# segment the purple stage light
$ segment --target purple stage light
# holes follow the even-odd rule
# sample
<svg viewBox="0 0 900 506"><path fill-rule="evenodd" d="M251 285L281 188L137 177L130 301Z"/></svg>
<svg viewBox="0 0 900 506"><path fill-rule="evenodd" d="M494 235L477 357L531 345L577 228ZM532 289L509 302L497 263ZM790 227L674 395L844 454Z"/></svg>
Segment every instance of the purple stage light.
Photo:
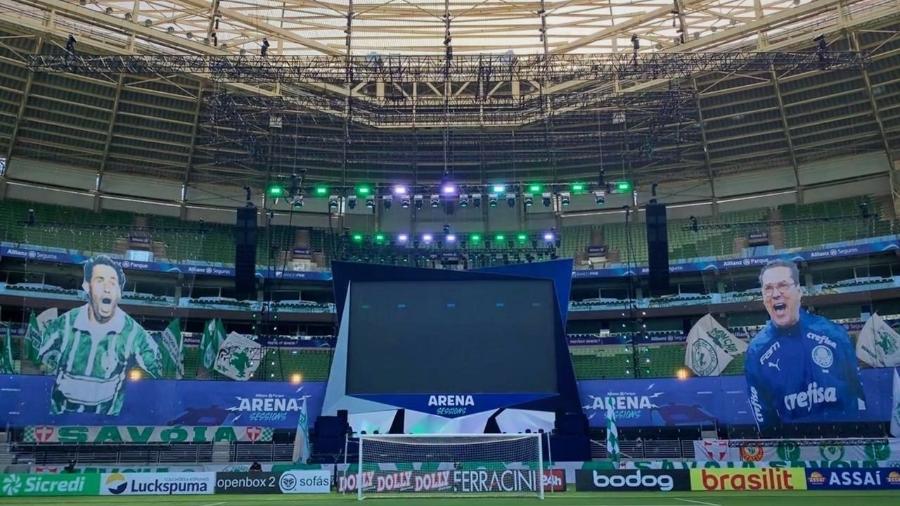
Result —
<svg viewBox="0 0 900 506"><path fill-rule="evenodd" d="M399 234L397 237L398 242L401 243L406 243L408 240L408 235L406 234Z"/></svg>
<svg viewBox="0 0 900 506"><path fill-rule="evenodd" d="M456 193L457 189L456 185L452 183L444 183L442 186L442 193L445 195L451 195Z"/></svg>
<svg viewBox="0 0 900 506"><path fill-rule="evenodd" d="M429 233L427 233L423 235L422 238L425 243L429 243L432 242L433 238L433 235Z"/></svg>
<svg viewBox="0 0 900 506"><path fill-rule="evenodd" d="M395 185L393 188L393 193L396 195L405 195L409 192L408 191L407 187L403 185Z"/></svg>
<svg viewBox="0 0 900 506"><path fill-rule="evenodd" d="M544 234L543 237L546 242L550 242L554 241L555 238L553 233L549 232L548 232Z"/></svg>
<svg viewBox="0 0 900 506"><path fill-rule="evenodd" d="M452 243L456 241L456 236L453 234L449 234L446 236L446 240L448 243Z"/></svg>

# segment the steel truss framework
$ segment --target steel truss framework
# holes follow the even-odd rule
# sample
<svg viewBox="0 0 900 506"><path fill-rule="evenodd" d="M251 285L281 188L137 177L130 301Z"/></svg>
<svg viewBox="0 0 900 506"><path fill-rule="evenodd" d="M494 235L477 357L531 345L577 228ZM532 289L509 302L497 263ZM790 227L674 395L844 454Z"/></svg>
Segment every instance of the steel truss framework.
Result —
<svg viewBox="0 0 900 506"><path fill-rule="evenodd" d="M142 75L191 74L205 75L217 81L249 83L323 83L355 85L361 82L411 83L416 82L463 82L534 81L549 84L578 80L608 80L637 81L655 79L683 79L704 72L745 72L792 69L799 72L862 64L863 57L860 53L843 51L813 52L735 52L658 53L633 55L592 55L562 54L517 56L495 55L454 56L448 60L441 56L281 56L141 55L86 56L66 54L30 56L29 69L44 72L63 72L87 75L132 74Z"/></svg>

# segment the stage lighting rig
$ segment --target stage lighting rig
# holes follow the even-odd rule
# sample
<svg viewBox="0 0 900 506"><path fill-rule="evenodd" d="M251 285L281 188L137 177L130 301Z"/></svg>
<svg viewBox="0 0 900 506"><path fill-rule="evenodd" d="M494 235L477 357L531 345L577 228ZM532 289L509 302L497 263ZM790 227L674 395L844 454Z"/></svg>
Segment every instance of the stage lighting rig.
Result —
<svg viewBox="0 0 900 506"><path fill-rule="evenodd" d="M481 206L482 196L480 193L476 193L471 196L472 197L473 207L478 208L482 207Z"/></svg>
<svg viewBox="0 0 900 506"><path fill-rule="evenodd" d="M414 201L415 209L420 210L423 208L424 196L420 194L418 194L414 196Z"/></svg>
<svg viewBox="0 0 900 506"><path fill-rule="evenodd" d="M560 202L563 207L567 207L570 205L571 201L571 193L569 192L562 192L558 195L560 195Z"/></svg>
<svg viewBox="0 0 900 506"><path fill-rule="evenodd" d="M387 210L391 209L392 205L393 199L392 195L383 195L382 198L383 206L385 210Z"/></svg>
<svg viewBox="0 0 900 506"><path fill-rule="evenodd" d="M328 204L329 212L335 212L338 210L339 204L338 199L340 198L336 195L330 195L328 199Z"/></svg>
<svg viewBox="0 0 900 506"><path fill-rule="evenodd" d="M469 195L460 193L459 197L458 202L460 208L467 208L469 205Z"/></svg>
<svg viewBox="0 0 900 506"><path fill-rule="evenodd" d="M347 207L352 210L356 208L357 200L357 196L353 195L347 197Z"/></svg>
<svg viewBox="0 0 900 506"><path fill-rule="evenodd" d="M532 206L534 202L534 198L532 194L530 193L524 193L523 196L523 200L525 207L530 207Z"/></svg>
<svg viewBox="0 0 900 506"><path fill-rule="evenodd" d="M496 193L491 193L488 195L489 203L489 207L494 208L496 208L498 204L499 199L499 195Z"/></svg>
<svg viewBox="0 0 900 506"><path fill-rule="evenodd" d="M436 194L432 194L430 197L430 204L432 208L436 208L439 207L440 203L440 195Z"/></svg>
<svg viewBox="0 0 900 506"><path fill-rule="evenodd" d="M400 202L401 208L406 209L410 208L410 197L407 195L402 195L400 198Z"/></svg>
<svg viewBox="0 0 900 506"><path fill-rule="evenodd" d="M511 192L507 192L506 195L506 199L507 203L510 208L514 207L516 202L516 197L515 193Z"/></svg>
<svg viewBox="0 0 900 506"><path fill-rule="evenodd" d="M542 202L543 206L548 208L551 206L552 200L552 193L548 192L544 192L542 195Z"/></svg>
<svg viewBox="0 0 900 506"><path fill-rule="evenodd" d="M291 199L291 203L292 207L297 208L303 207L304 203L304 199L303 195L299 193L294 195Z"/></svg>
<svg viewBox="0 0 900 506"><path fill-rule="evenodd" d="M595 199L595 201L596 205L601 206L605 204L606 195L606 191L604 190L597 190L593 192Z"/></svg>
<svg viewBox="0 0 900 506"><path fill-rule="evenodd" d="M368 195L365 199L365 203L367 208L372 209L374 209L376 204L375 196L373 195Z"/></svg>

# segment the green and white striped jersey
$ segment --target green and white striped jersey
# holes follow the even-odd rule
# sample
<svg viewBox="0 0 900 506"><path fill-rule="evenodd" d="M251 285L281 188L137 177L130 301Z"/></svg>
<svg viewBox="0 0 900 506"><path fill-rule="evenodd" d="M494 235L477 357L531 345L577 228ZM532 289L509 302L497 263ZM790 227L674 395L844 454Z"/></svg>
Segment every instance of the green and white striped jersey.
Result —
<svg viewBox="0 0 900 506"><path fill-rule="evenodd" d="M89 319L90 306L86 305L72 310L49 323L43 333L39 350L39 358L43 367L51 374L56 374L57 378L51 394L51 413L56 414L67 412L92 413L115 416L119 414L123 401L123 388L130 361L153 377L160 377L162 365L160 351L156 342L135 320L119 309L109 322L99 323Z"/></svg>

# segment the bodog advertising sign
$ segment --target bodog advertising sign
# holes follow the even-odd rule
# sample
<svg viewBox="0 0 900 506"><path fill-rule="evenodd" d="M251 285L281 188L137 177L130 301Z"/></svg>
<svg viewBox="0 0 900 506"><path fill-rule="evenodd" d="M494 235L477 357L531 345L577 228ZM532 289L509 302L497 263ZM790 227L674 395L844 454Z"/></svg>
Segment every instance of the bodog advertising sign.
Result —
<svg viewBox="0 0 900 506"><path fill-rule="evenodd" d="M635 469L631 470L576 470L576 491L604 491L609 492L632 491L686 491L691 490L691 478L688 470L660 470Z"/></svg>
<svg viewBox="0 0 900 506"><path fill-rule="evenodd" d="M799 490L807 490L805 468L761 468L757 469L739 468L711 468L709 469L691 469L690 474L691 489L695 491L716 491Z"/></svg>

